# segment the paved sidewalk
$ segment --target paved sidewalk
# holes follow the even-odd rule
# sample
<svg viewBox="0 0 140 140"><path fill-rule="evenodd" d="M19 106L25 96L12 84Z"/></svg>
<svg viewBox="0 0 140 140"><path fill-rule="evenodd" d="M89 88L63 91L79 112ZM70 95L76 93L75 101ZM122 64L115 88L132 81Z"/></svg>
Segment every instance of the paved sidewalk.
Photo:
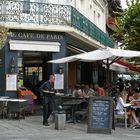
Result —
<svg viewBox="0 0 140 140"><path fill-rule="evenodd" d="M52 122L50 126L43 126L42 123L42 116L40 115L36 116L30 116L25 118L27 119L15 120L0 119L0 140L94 140L92 139L101 140L140 140L140 129L132 129L128 128L126 129L123 127L117 127L115 131L113 130L112 129L112 134L100 134L90 133L90 134L86 132L87 130L87 125L82 123L78 123L76 124L70 123L66 124L66 129L64 130L56 130L54 129L54 125Z"/></svg>

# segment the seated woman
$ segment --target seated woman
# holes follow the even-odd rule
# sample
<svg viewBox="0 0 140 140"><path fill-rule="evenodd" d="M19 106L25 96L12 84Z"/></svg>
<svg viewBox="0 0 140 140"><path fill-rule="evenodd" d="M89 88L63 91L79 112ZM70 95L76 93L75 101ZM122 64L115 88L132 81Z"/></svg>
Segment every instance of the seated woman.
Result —
<svg viewBox="0 0 140 140"><path fill-rule="evenodd" d="M122 115L125 113L124 111L124 107L128 107L132 105L133 105L133 102L127 103L124 102L123 97L124 99L127 95L127 92L126 91L122 91L119 96L118 98L117 105L116 110L117 108L117 114ZM140 125L140 124L137 119L136 116L135 111L132 109L130 108L129 107L127 112L126 112L128 116L129 118L131 128L132 127L134 127L136 125Z"/></svg>
<svg viewBox="0 0 140 140"><path fill-rule="evenodd" d="M84 91L83 92L83 87L79 86L81 85L76 85L72 93L74 97L80 98L84 98L86 95Z"/></svg>

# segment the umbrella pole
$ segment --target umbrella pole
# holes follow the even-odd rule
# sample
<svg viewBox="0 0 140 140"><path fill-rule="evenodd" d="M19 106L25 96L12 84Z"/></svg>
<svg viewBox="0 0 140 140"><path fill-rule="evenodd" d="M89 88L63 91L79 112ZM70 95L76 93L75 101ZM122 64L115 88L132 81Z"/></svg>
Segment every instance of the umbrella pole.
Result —
<svg viewBox="0 0 140 140"><path fill-rule="evenodd" d="M109 59L107 59L106 68L107 66L107 76L106 74L107 78L106 76L107 82L107 83L108 96L111 96L110 91L111 82L110 84L111 80L110 82L110 74L109 73L110 69L109 69L111 64L118 60L122 58L123 57L116 57L112 60L113 61L109 63Z"/></svg>
<svg viewBox="0 0 140 140"><path fill-rule="evenodd" d="M107 80L107 86L108 96L110 96L110 81L109 68L110 66L109 59L107 59L107 65L106 63L107 69L107 78L106 76Z"/></svg>

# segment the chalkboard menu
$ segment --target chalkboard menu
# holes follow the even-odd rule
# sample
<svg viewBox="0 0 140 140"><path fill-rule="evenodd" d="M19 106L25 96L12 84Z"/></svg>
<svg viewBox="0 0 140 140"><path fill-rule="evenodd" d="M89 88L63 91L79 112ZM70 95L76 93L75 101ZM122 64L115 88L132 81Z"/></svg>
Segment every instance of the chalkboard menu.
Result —
<svg viewBox="0 0 140 140"><path fill-rule="evenodd" d="M111 133L112 127L113 106L113 102L111 97L92 97L94 98L90 98L89 103L89 112L88 127L87 132L92 133Z"/></svg>

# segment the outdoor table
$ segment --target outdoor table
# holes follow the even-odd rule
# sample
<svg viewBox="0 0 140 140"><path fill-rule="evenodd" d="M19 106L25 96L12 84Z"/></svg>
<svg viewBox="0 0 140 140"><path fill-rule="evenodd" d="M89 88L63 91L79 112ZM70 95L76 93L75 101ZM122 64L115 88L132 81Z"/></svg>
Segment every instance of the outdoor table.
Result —
<svg viewBox="0 0 140 140"><path fill-rule="evenodd" d="M0 98L0 101L8 102L9 101L20 102L24 102L28 100L24 99L19 99L7 98Z"/></svg>
<svg viewBox="0 0 140 140"><path fill-rule="evenodd" d="M28 100L24 99L9 99L9 101L18 102L26 102Z"/></svg>
<svg viewBox="0 0 140 140"><path fill-rule="evenodd" d="M9 98L9 96L0 96L0 99L5 99Z"/></svg>
<svg viewBox="0 0 140 140"><path fill-rule="evenodd" d="M72 121L69 121L75 123L75 120L74 113L77 109L77 106L83 102L83 100L77 99L76 98L68 101L66 101L62 104L65 106L71 106L71 109Z"/></svg>
<svg viewBox="0 0 140 140"><path fill-rule="evenodd" d="M86 99L87 101L90 97L89 96L82 98L84 97L76 97L70 96L66 96L62 95L64 96L58 96L61 98L62 102L76 100L81 100Z"/></svg>
<svg viewBox="0 0 140 140"><path fill-rule="evenodd" d="M15 102L19 102L21 107L25 107L24 108L28 107L28 103L27 99L12 99L8 101Z"/></svg>
<svg viewBox="0 0 140 140"><path fill-rule="evenodd" d="M10 98L0 98L0 101L7 102L12 99Z"/></svg>
<svg viewBox="0 0 140 140"><path fill-rule="evenodd" d="M28 104L27 105L27 100L25 99L20 99L6 98L0 98L0 101L3 102L3 109L6 110L8 110L7 104L9 103L7 102L19 102L21 107L24 108L26 108ZM8 111L4 111L6 112ZM5 115L7 115L6 113Z"/></svg>
<svg viewBox="0 0 140 140"><path fill-rule="evenodd" d="M0 98L0 102L1 101L6 105L8 101L17 102L24 103L22 102L27 102L27 100L25 99L18 99L6 98Z"/></svg>

